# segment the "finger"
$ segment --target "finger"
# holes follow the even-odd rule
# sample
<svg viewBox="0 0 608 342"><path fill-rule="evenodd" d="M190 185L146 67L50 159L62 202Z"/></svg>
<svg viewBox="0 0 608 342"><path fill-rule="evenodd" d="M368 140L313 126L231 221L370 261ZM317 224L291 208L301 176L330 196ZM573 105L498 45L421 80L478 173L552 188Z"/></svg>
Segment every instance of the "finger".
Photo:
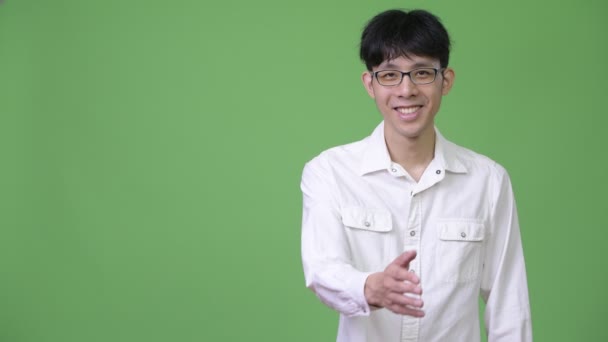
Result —
<svg viewBox="0 0 608 342"><path fill-rule="evenodd" d="M422 293L422 289L420 285L418 284L407 281L398 281L390 285L389 291L402 294L408 293L410 294L421 295Z"/></svg>
<svg viewBox="0 0 608 342"><path fill-rule="evenodd" d="M417 253L415 250L410 250L412 251L407 251L398 256L391 264L394 265L404 268L408 268L409 267L409 263L415 258Z"/></svg>
<svg viewBox="0 0 608 342"><path fill-rule="evenodd" d="M389 265L389 266L386 271L391 277L397 280L402 281L408 281L417 284L421 281L420 280L419 278L416 274L405 269L394 265Z"/></svg>
<svg viewBox="0 0 608 342"><path fill-rule="evenodd" d="M389 291L393 292L402 293L406 293L406 292L418 294L422 294L422 289L419 283L418 277L414 275L405 275L400 277L389 274L382 279L382 286Z"/></svg>
<svg viewBox="0 0 608 342"><path fill-rule="evenodd" d="M425 314L424 311L412 308L406 306L396 305L392 305L387 307L386 308L393 312L397 314L410 316L415 317L424 317Z"/></svg>
<svg viewBox="0 0 608 342"><path fill-rule="evenodd" d="M423 300L419 298L406 295L398 293L390 293L387 297L389 307L396 305L418 309L423 308L424 304Z"/></svg>

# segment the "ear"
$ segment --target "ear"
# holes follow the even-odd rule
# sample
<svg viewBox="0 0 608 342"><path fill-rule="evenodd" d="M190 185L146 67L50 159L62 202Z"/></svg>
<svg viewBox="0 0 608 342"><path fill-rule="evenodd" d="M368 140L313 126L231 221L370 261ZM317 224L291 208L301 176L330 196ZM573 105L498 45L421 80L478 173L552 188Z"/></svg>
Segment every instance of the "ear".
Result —
<svg viewBox="0 0 608 342"><path fill-rule="evenodd" d="M451 89L453 85L455 77L455 73L453 69L448 67L443 71L442 86L442 95L447 95Z"/></svg>
<svg viewBox="0 0 608 342"><path fill-rule="evenodd" d="M373 78L372 74L368 71L364 71L361 77L364 86L369 95L372 99L375 99L375 93L373 87Z"/></svg>

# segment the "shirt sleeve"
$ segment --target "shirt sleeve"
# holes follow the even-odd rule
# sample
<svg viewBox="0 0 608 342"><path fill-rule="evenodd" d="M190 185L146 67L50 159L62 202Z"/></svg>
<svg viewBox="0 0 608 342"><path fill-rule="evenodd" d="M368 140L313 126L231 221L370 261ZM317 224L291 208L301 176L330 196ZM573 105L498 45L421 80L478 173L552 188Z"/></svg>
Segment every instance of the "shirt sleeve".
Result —
<svg viewBox="0 0 608 342"><path fill-rule="evenodd" d="M489 342L532 342L532 336L531 318L528 294L527 281L522 244L515 201L509 176L503 168L497 165L493 186L492 205L492 211L490 217L490 238L487 245L481 288L481 295L486 303L484 317Z"/></svg>
<svg viewBox="0 0 608 342"><path fill-rule="evenodd" d="M313 291L320 300L331 308L349 317L356 316L369 315L370 308L364 296L364 288L365 282L370 273L359 271L352 266L349 247L339 211L336 186L327 163L323 159L323 154L307 164L304 169L301 184L303 195L302 246L302 257L306 286Z"/></svg>

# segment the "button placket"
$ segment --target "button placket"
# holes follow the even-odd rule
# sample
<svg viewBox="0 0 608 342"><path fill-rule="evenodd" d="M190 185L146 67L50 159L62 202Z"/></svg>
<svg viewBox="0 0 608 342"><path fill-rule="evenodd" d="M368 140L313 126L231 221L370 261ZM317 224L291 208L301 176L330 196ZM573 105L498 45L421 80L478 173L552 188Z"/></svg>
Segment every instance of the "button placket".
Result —
<svg viewBox="0 0 608 342"><path fill-rule="evenodd" d="M420 244L421 212L421 196L417 196L412 190L410 193L410 207L407 224L404 244L405 250L415 250L420 254ZM420 320L419 318L408 316L402 316L401 321L401 341L418 341L419 336ZM419 254L415 259L410 262L409 268L410 272L416 273L421 278L420 259L421 259Z"/></svg>

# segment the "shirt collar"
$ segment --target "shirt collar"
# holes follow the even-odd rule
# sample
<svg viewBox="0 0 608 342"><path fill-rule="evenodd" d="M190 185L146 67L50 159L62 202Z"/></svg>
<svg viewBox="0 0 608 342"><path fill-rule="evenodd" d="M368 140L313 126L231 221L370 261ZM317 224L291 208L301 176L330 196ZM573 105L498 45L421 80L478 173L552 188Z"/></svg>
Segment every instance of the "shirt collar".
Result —
<svg viewBox="0 0 608 342"><path fill-rule="evenodd" d="M359 170L360 175L364 175L370 173L383 170L389 170L392 165L392 161L388 152L384 136L384 121L382 121L374 130L368 140L367 145L363 153ZM454 173L466 173L467 169L457 152L455 145L444 138L435 126L436 138L434 159L437 166Z"/></svg>
<svg viewBox="0 0 608 342"><path fill-rule="evenodd" d="M443 168L447 171L455 173L467 173L467 169L465 164L459 153L457 146L443 137L443 136L435 126L436 137L435 148L435 159L437 159L439 165L443 165Z"/></svg>
<svg viewBox="0 0 608 342"><path fill-rule="evenodd" d="M374 130L368 140L367 145L362 155L360 167L360 175L364 175L372 172L389 169L392 162L386 146L384 135L384 121L382 121Z"/></svg>

